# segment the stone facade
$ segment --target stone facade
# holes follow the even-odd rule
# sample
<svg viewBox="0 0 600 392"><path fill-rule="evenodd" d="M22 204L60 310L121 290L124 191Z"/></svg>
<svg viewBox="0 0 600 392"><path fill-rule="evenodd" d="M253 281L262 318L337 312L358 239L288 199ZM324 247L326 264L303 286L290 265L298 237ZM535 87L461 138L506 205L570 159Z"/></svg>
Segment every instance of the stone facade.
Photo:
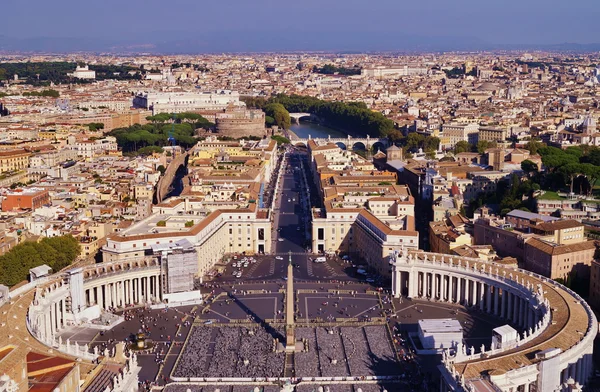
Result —
<svg viewBox="0 0 600 392"><path fill-rule="evenodd" d="M265 124L265 114L260 110L235 110L216 114L215 123L216 121L216 128L219 135L235 138L239 138L253 136L263 137L266 133Z"/></svg>

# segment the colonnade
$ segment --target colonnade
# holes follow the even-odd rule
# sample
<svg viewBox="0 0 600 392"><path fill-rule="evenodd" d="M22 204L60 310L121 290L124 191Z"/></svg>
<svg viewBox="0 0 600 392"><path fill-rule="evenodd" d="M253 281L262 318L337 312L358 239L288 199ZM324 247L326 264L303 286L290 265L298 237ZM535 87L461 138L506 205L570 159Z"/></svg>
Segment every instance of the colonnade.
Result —
<svg viewBox="0 0 600 392"><path fill-rule="evenodd" d="M457 304L502 318L522 332L518 334L516 347L527 347L527 343L536 339L552 324L556 323L553 312L566 312L568 318L571 311L563 308L566 300L567 307L583 307L588 318L587 323L580 319L578 331L572 331L581 335L581 339L573 345L566 347L558 341L540 354L539 361L533 361L489 377L489 381L501 392L525 392L545 390L560 391L577 391L586 382L592 371L593 340L598 330L596 318L591 309L575 292L537 274L479 260L446 255L414 252L410 255L405 251L391 256L393 295ZM472 346L469 350L460 342L454 355L445 352L443 362L448 373L439 390L469 390L470 383L482 378L471 373L472 380L464 380L464 373L457 372L455 365L512 355L503 348L493 347L488 351L483 344L477 354ZM561 303L561 309L554 309L545 291L555 290L552 297ZM558 332L569 334L570 330Z"/></svg>
<svg viewBox="0 0 600 392"><path fill-rule="evenodd" d="M399 276L399 286L409 298L417 298L454 303L478 309L511 322L515 326L526 329L535 327L540 319L540 314L533 306L531 293L518 292L518 288L507 288L506 285L495 284L491 281L476 277L463 276L444 271L415 270L411 272L402 272Z"/></svg>
<svg viewBox="0 0 600 392"><path fill-rule="evenodd" d="M96 280L86 281L84 285L85 289L85 299L88 306L98 305L103 309L107 309L123 307L136 304L162 301L162 296L163 286L159 275L152 275L143 277L134 277L120 276L121 279L117 280L96 282Z"/></svg>

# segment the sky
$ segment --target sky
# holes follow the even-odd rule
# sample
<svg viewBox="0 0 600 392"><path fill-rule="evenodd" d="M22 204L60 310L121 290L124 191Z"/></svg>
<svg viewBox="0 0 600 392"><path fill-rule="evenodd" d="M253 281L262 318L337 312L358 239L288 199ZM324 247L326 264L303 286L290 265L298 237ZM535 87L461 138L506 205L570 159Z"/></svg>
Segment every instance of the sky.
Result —
<svg viewBox="0 0 600 392"><path fill-rule="evenodd" d="M27 46L41 39L92 45L172 45L210 51L221 51L318 50L398 50L404 47L474 45L526 45L572 43L600 43L600 7L597 0L413 0L191 0L102 0L98 1L76 0L1 0L0 33L6 45Z"/></svg>

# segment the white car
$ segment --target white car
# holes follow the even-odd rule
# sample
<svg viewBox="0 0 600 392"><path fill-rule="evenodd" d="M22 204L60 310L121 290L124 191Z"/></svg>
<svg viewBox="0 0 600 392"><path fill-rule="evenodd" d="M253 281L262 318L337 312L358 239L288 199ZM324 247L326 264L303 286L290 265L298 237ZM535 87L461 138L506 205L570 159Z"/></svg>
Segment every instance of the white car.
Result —
<svg viewBox="0 0 600 392"><path fill-rule="evenodd" d="M282 238L278 238L279 243L280 242L283 242L285 240Z"/></svg>
<svg viewBox="0 0 600 392"><path fill-rule="evenodd" d="M283 257L281 256L276 256L275 259L278 260L283 260Z"/></svg>

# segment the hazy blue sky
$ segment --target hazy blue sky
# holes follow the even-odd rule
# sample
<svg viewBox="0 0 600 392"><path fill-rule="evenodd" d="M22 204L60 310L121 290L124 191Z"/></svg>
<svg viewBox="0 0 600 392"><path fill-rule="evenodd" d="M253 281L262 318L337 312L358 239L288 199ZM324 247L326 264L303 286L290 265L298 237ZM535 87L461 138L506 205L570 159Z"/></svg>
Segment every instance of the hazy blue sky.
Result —
<svg viewBox="0 0 600 392"><path fill-rule="evenodd" d="M402 42L413 41L417 44L431 40L446 42L458 40L496 44L548 44L569 42L590 43L600 41L600 4L598 0L397 0L162 0L0 0L0 35L22 38L57 37L66 38L89 38L114 42L149 43L159 40L194 40L197 45L213 48L248 45L254 50L281 49L273 47L289 45L294 47L344 49L361 48L373 41L375 50L388 46L402 46Z"/></svg>

